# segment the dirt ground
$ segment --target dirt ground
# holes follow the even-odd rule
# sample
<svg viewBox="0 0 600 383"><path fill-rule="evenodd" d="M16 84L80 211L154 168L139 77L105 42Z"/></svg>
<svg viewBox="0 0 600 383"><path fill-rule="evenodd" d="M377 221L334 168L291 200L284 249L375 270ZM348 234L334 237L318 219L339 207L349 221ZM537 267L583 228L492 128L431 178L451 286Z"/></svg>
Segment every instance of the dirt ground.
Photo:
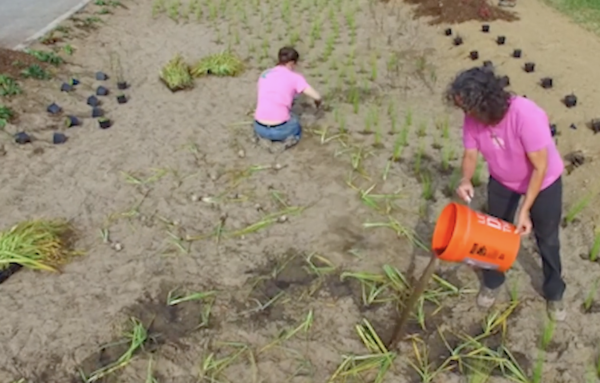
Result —
<svg viewBox="0 0 600 383"><path fill-rule="evenodd" d="M57 46L63 52L66 43L75 50L50 81L20 80L26 94L3 101L19 114L18 122L4 128L10 134L24 130L36 138L32 144L20 146L4 135L0 197L4 202L0 219L2 228L32 217L66 217L76 224L86 256L64 268L60 275L21 271L1 285L0 344L0 382L78 383L81 370L85 376L115 360L125 351L122 341L133 317L147 328L151 339L129 364L100 382L186 383L209 381L295 383L329 381L345 355L368 354L354 327L366 317L386 340L396 317L390 303L365 307L359 286L343 272L381 273L383 265L391 265L413 280L427 262L427 253L409 239L413 233L428 244L435 219L450 199L446 189L455 177L460 151L460 113L445 108L440 97L449 79L459 70L489 60L510 79L512 91L533 98L548 111L559 132L558 143L563 154L581 150L587 161L565 177L565 212L600 186L592 172L600 138L584 126L596 115L600 97L593 84L600 83L600 40L536 1L519 2L516 22L494 21L488 34L480 32L480 21L451 26L465 41L458 47L443 32L449 25L430 26L428 19L414 19L411 9L399 2L373 3L357 0L283 2L265 1L205 1L200 12L187 13L188 3L182 5L176 21L172 17L173 6L153 15L153 3L139 0L111 9L111 14L98 16L102 8L92 5L64 25L71 31ZM594 365L600 331L597 312L583 313L581 305L595 285L600 265L579 258L591 249L597 217L597 197L562 234L569 321L558 324L550 349L544 354L543 383L581 383ZM318 113L307 101L298 105L306 135L298 146L288 151L256 144L251 133L251 114L255 101L255 83L260 70L272 64L277 49L294 39L302 55L301 72L326 96L328 108ZM520 306L508 320L507 346L528 372L537 363L545 310L538 292L542 275L532 239L526 239L517 266L511 271L507 288L518 291ZM443 297L435 311L429 304L426 331L411 323L410 330L430 344L432 364L444 353L436 328L474 335L487 315L473 305L478 279L469 268L443 264L438 274L461 291ZM157 78L160 67L179 52L191 62L229 47L246 59L249 69L239 78L209 78L198 80L193 91L170 93ZM111 95L100 105L115 124L105 131L98 128L85 101L102 82L94 81L95 71L108 72ZM407 361L415 360L411 342L404 342L384 382L421 382ZM211 298L167 306L168 295L176 289L181 292L211 292ZM117 105L115 57L120 58L129 103ZM400 162L389 162L395 142L404 129L411 130ZM431 178L434 194L426 201L415 168ZM464 377L457 371L440 373L432 382L461 382ZM74 93L60 93L60 84L72 77L82 81ZM65 129L62 120L67 113L82 117L82 126ZM284 336L310 316L315 319L310 330ZM65 145L51 145L51 136L58 129L70 138ZM560 100L569 93L577 94L578 106L568 110ZM44 110L53 101L63 108L62 116L49 116ZM546 90L539 85L541 77L553 77L555 88ZM222 362L223 369L207 371L209 356ZM485 188L476 191L476 207L484 204ZM535 73L524 73L524 62L536 62ZM389 222L401 225L410 235L400 235ZM497 35L507 36L504 47L494 43ZM523 58L511 58L512 49L522 49ZM492 383L509 382L500 375L489 378ZM468 59L471 50L480 52L476 63ZM295 22L291 29L284 24L288 14ZM510 297L507 293L498 307L505 307Z"/></svg>

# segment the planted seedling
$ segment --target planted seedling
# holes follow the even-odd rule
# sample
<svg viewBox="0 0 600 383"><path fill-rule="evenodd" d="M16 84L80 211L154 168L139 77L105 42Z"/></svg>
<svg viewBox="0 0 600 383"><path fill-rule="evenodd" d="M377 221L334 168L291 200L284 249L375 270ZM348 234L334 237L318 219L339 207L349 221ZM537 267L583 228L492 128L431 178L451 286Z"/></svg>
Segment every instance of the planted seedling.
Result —
<svg viewBox="0 0 600 383"><path fill-rule="evenodd" d="M95 77L97 81L105 81L109 79L109 76L103 72L98 71L100 72L96 72Z"/></svg>
<svg viewBox="0 0 600 383"><path fill-rule="evenodd" d="M549 127L551 134L552 138L553 137L557 135L557 128L556 124L551 124Z"/></svg>
<svg viewBox="0 0 600 383"><path fill-rule="evenodd" d="M119 94L116 98L118 103L120 104L124 104L128 101L126 96L123 94Z"/></svg>
<svg viewBox="0 0 600 383"><path fill-rule="evenodd" d="M100 101L96 96L92 95L87 98L87 105L91 106L92 107L96 107L100 105Z"/></svg>
<svg viewBox="0 0 600 383"><path fill-rule="evenodd" d="M506 37L504 36L498 36L496 40L496 43L499 45L504 45L506 41Z"/></svg>
<svg viewBox="0 0 600 383"><path fill-rule="evenodd" d="M502 87L508 87L510 84L510 80L509 76L505 75L500 78L500 83Z"/></svg>
<svg viewBox="0 0 600 383"><path fill-rule="evenodd" d="M15 143L22 145L24 144L31 143L31 138L27 133L23 132L19 132L14 135L14 139Z"/></svg>
<svg viewBox="0 0 600 383"><path fill-rule="evenodd" d="M544 77L546 78L542 78L540 84L544 89L549 89L553 87L553 79L549 77Z"/></svg>
<svg viewBox="0 0 600 383"><path fill-rule="evenodd" d="M65 122L65 127L69 128L72 127L81 125L79 120L76 116L70 115L66 117Z"/></svg>
<svg viewBox="0 0 600 383"><path fill-rule="evenodd" d="M53 115L55 115L61 112L62 110L62 108L58 105L55 103L51 103L47 108L47 112Z"/></svg>
<svg viewBox="0 0 600 383"><path fill-rule="evenodd" d="M490 31L490 25L486 24L483 24L481 28L482 32L487 33L491 32Z"/></svg>
<svg viewBox="0 0 600 383"><path fill-rule="evenodd" d="M563 98L563 102L566 107L569 108L575 107L577 104L577 97L573 94L569 94L571 95L567 95Z"/></svg>
<svg viewBox="0 0 600 383"><path fill-rule="evenodd" d="M106 129L110 128L112 124L109 118L102 117L98 119L98 121L99 127L102 129Z"/></svg>
<svg viewBox="0 0 600 383"><path fill-rule="evenodd" d="M74 89L72 85L67 83L63 83L61 86L60 91L63 92L69 92L73 90Z"/></svg>
<svg viewBox="0 0 600 383"><path fill-rule="evenodd" d="M588 256L590 261L594 262L598 261L598 257L600 254L600 230L596 229L594 235L594 240Z"/></svg>
<svg viewBox="0 0 600 383"><path fill-rule="evenodd" d="M81 82L77 79L74 78L70 79L69 83L71 86L75 86L79 84Z"/></svg>
<svg viewBox="0 0 600 383"><path fill-rule="evenodd" d="M454 33L453 32L451 28L446 28L448 29L445 29L444 33L446 36L450 36Z"/></svg>
<svg viewBox="0 0 600 383"><path fill-rule="evenodd" d="M463 44L464 42L462 37L460 36L456 36L453 40L454 47L455 46L459 46Z"/></svg>
<svg viewBox="0 0 600 383"><path fill-rule="evenodd" d="M516 58L521 58L522 56L522 50L520 49L515 49L512 54L513 57Z"/></svg>
<svg viewBox="0 0 600 383"><path fill-rule="evenodd" d="M592 285L590 289L586 295L586 297L582 305L583 312L587 314L595 312L596 305L595 304L595 300L600 279L596 279Z"/></svg>
<svg viewBox="0 0 600 383"><path fill-rule="evenodd" d="M524 71L528 73L531 73L535 71L535 63L531 62L527 62L529 63L525 63L524 67Z"/></svg>
<svg viewBox="0 0 600 383"><path fill-rule="evenodd" d="M22 90L18 83L12 78L6 75L0 75L0 96L13 96L21 94Z"/></svg>
<svg viewBox="0 0 600 383"><path fill-rule="evenodd" d="M600 131L600 119L593 119L589 124L590 128L593 132L595 134L599 133Z"/></svg>
<svg viewBox="0 0 600 383"><path fill-rule="evenodd" d="M104 116L104 110L98 107L94 107L92 110L91 114L92 118L96 118Z"/></svg>
<svg viewBox="0 0 600 383"><path fill-rule="evenodd" d="M53 144L57 145L60 144L67 142L68 138L65 134L57 132L56 131L53 135Z"/></svg>
<svg viewBox="0 0 600 383"><path fill-rule="evenodd" d="M96 90L96 95L99 96L106 96L109 94L109 90L106 87L102 86L98 86Z"/></svg>
<svg viewBox="0 0 600 383"><path fill-rule="evenodd" d="M469 53L469 58L470 56L471 60L477 60L479 57L478 51L474 50Z"/></svg>

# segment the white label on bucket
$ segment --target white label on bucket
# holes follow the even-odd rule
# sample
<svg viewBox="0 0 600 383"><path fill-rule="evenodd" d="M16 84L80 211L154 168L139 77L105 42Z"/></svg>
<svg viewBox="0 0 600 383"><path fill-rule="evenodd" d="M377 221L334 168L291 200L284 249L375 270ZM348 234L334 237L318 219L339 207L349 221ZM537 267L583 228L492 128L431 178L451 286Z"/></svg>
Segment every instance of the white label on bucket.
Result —
<svg viewBox="0 0 600 383"><path fill-rule="evenodd" d="M475 260L471 258L465 257L463 262L466 264L483 269L491 270L495 270L498 269L498 266L494 264L489 263L476 260Z"/></svg>
<svg viewBox="0 0 600 383"><path fill-rule="evenodd" d="M497 218L486 215L476 212L475 211L478 221L478 223L501 231L509 233L513 233L514 231L510 224L504 221Z"/></svg>

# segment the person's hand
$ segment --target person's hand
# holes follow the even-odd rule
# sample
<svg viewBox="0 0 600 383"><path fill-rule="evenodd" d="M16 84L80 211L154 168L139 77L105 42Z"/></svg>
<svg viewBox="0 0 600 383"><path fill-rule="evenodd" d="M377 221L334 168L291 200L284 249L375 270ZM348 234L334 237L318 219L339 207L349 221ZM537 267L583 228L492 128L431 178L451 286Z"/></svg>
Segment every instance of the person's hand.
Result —
<svg viewBox="0 0 600 383"><path fill-rule="evenodd" d="M516 228L516 232L521 235L527 235L531 233L532 229L532 222L530 216L529 211L520 211L517 220Z"/></svg>
<svg viewBox="0 0 600 383"><path fill-rule="evenodd" d="M468 203L470 203L474 195L474 188L470 180L462 180L456 190L457 195L463 200Z"/></svg>
<svg viewBox="0 0 600 383"><path fill-rule="evenodd" d="M314 100L316 108L320 108L322 104L323 100L321 99L317 99L315 100Z"/></svg>

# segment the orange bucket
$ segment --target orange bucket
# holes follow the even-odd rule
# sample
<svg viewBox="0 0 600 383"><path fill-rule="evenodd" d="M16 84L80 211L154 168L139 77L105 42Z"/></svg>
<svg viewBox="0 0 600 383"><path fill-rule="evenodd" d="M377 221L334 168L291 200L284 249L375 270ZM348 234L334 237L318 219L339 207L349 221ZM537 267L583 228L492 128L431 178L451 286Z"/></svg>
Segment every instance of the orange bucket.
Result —
<svg viewBox="0 0 600 383"><path fill-rule="evenodd" d="M516 259L520 245L520 235L516 233L516 227L507 222L473 210L463 204L450 203L443 210L436 224L432 240L432 249L438 258L444 261L465 263L479 268L496 270L504 272L511 268Z"/></svg>

